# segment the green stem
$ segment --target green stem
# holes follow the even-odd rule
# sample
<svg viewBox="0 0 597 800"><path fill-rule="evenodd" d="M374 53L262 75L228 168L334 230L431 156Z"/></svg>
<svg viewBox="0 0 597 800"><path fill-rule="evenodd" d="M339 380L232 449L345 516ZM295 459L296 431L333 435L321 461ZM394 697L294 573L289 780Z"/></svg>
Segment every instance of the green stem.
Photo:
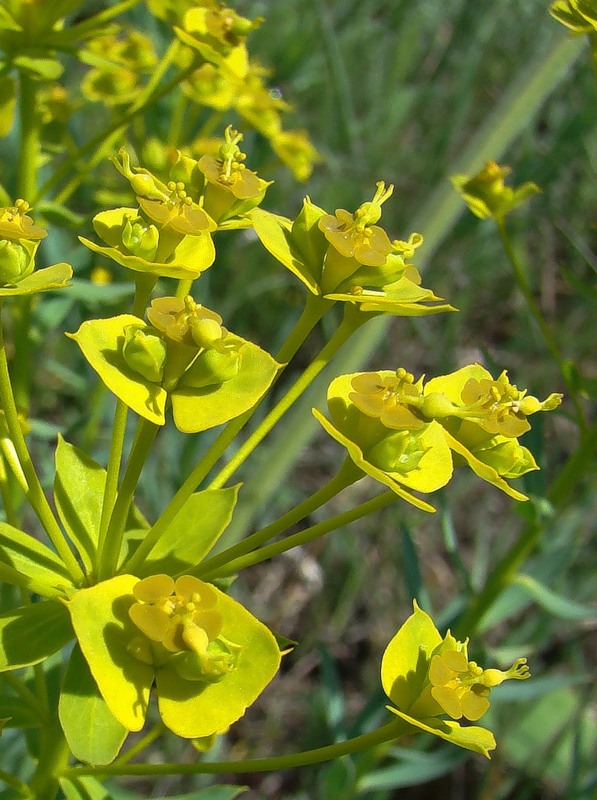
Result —
<svg viewBox="0 0 597 800"><path fill-rule="evenodd" d="M152 729L143 736L123 754L112 763L116 766L121 766L129 763L135 757L152 744L167 730L163 723L159 722L154 725Z"/></svg>
<svg viewBox="0 0 597 800"><path fill-rule="evenodd" d="M474 634L483 617L496 600L510 583L521 566L540 540L542 529L539 520L535 520L531 523L527 523L516 541L494 568L485 583L482 590L474 599L455 627L454 634L457 639L463 639Z"/></svg>
<svg viewBox="0 0 597 800"><path fill-rule="evenodd" d="M393 491L387 491L376 497L349 510L283 539L275 543L261 548L244 556L228 561L224 567L202 575L203 580L211 581L215 578L236 573L243 569L274 557L295 547L302 546L335 530L342 528L367 515L375 512L385 507L399 498ZM196 574L197 568L190 570L190 574Z"/></svg>
<svg viewBox="0 0 597 800"><path fill-rule="evenodd" d="M483 617L499 596L510 584L516 573L538 543L541 536L540 520L534 519L527 522L517 540L493 569L480 593L475 597L456 626L455 635L462 638L474 633ZM581 441L580 447L571 455L557 477L551 484L547 493L547 498L556 509L561 508L567 503L574 488L586 473L586 466L594 457L597 446L597 421Z"/></svg>
<svg viewBox="0 0 597 800"><path fill-rule="evenodd" d="M122 482L112 513L105 540L104 546L98 556L98 580L104 580L115 574L120 554L125 528L126 520L139 478L160 426L140 418L138 427Z"/></svg>
<svg viewBox="0 0 597 800"><path fill-rule="evenodd" d="M11 440L7 438L3 438L0 442L0 450L2 454L4 462L9 466L19 486L25 495L28 489L27 482L13 444Z"/></svg>
<svg viewBox="0 0 597 800"><path fill-rule="evenodd" d="M106 480L102 506L97 548L97 562L95 566L96 575L99 572L99 567L104 550L109 525L118 493L118 487L128 414L128 406L121 400L117 399L112 430L111 445L108 460Z"/></svg>
<svg viewBox="0 0 597 800"><path fill-rule="evenodd" d="M574 406L579 426L582 431L587 431L587 422L578 395L576 388L570 379L565 363L551 329L545 320L532 292L513 247L503 219L496 222L503 247L514 271L515 278L531 315L534 319L542 335L553 360L556 364L571 400Z"/></svg>
<svg viewBox="0 0 597 800"><path fill-rule="evenodd" d="M19 197L32 203L36 195L40 149L40 124L37 105L38 83L24 72L19 72L19 81L20 146L17 169L17 193ZM31 313L33 296L15 298L14 308L15 312L14 337L15 355L13 373L13 389L17 405L24 412L28 413L31 375Z"/></svg>
<svg viewBox="0 0 597 800"><path fill-rule="evenodd" d="M5 672L0 676L4 682L13 689L13 690L34 713L42 720L44 719L40 711L38 700L31 690L18 678L10 672Z"/></svg>
<svg viewBox="0 0 597 800"><path fill-rule="evenodd" d="M17 185L18 196L32 203L36 194L40 144L39 136L40 126L37 105L37 88L39 84L24 72L19 72L19 112L21 132L18 166Z"/></svg>
<svg viewBox="0 0 597 800"><path fill-rule="evenodd" d="M186 96L181 92L179 95L170 119L167 143L170 148L174 149L179 146L181 139L181 134L186 110L188 103Z"/></svg>
<svg viewBox="0 0 597 800"><path fill-rule="evenodd" d="M295 383L241 446L232 458L222 469L209 485L210 489L220 488L236 471L284 415L306 390L324 368L329 364L333 357L353 333L365 320L362 314L359 318L358 313L352 313L349 305L345 310L344 318L332 337Z"/></svg>
<svg viewBox="0 0 597 800"><path fill-rule="evenodd" d="M36 770L29 785L30 796L36 800L54 800L59 788L59 778L67 770L70 751L57 717L52 724L44 728L40 755Z"/></svg>
<svg viewBox="0 0 597 800"><path fill-rule="evenodd" d="M0 780L9 786L11 786L19 792L22 796L27 797L31 797L30 790L28 786L12 776L8 773L1 769L0 770Z"/></svg>
<svg viewBox="0 0 597 800"><path fill-rule="evenodd" d="M179 763L152 765L129 764L124 766L114 765L93 767L89 766L71 768L62 773L66 777L74 777L84 775L106 776L111 775L174 775L203 774L236 774L284 770L333 760L377 746L393 740L407 733L410 727L404 720L398 719L376 730L335 744L297 753L272 757L241 760L234 762L204 762L193 764L179 764Z"/></svg>
<svg viewBox="0 0 597 800"><path fill-rule="evenodd" d="M183 300L190 294L193 281L186 279L180 279L178 282L176 291L175 295L178 300Z"/></svg>
<svg viewBox="0 0 597 800"><path fill-rule="evenodd" d="M208 474L256 410L256 406L228 423L214 441L178 490L128 562L124 566L133 571L139 566L174 519L191 495ZM291 359L307 336L329 307L329 301L308 295L305 308L286 341L276 356L277 361L284 364ZM281 374L282 368L276 378Z"/></svg>
<svg viewBox="0 0 597 800"><path fill-rule="evenodd" d="M193 574L201 578L225 567L234 559L244 556L285 531L292 525L300 521L333 498L344 489L362 477L362 473L351 461L347 459L337 474L311 496L279 518L265 527L223 551L203 561L193 570Z"/></svg>
<svg viewBox="0 0 597 800"><path fill-rule="evenodd" d="M74 580L81 581L84 575L77 561L69 547L65 537L54 515L46 498L30 456L21 427L13 393L6 354L1 318L2 305L0 302L0 403L4 412L9 433L28 485L27 497L34 511L44 527L47 534Z"/></svg>

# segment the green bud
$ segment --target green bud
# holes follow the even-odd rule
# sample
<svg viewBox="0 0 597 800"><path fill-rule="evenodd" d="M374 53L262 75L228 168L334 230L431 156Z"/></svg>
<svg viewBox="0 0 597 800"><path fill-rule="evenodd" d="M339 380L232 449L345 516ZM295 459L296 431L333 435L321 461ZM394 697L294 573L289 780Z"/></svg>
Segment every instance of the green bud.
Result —
<svg viewBox="0 0 597 800"><path fill-rule="evenodd" d="M222 352L214 349L208 349L199 355L187 372L185 373L180 385L184 387L203 388L210 386L220 385L233 378L238 374L240 367L240 347L235 345Z"/></svg>
<svg viewBox="0 0 597 800"><path fill-rule="evenodd" d="M158 384L162 382L167 352L167 345L157 330L148 326L131 324L125 330L125 339L122 352L124 359L129 367L144 377L147 381Z"/></svg>
<svg viewBox="0 0 597 800"><path fill-rule="evenodd" d="M447 396L439 392L433 392L423 398L422 405L419 409L427 419L440 419L452 416L458 416L459 409Z"/></svg>
<svg viewBox="0 0 597 800"><path fill-rule="evenodd" d="M328 245L324 235L318 226L318 222L325 213L322 209L311 202L309 196L303 200L303 207L293 223L291 232L292 242L301 253L306 264L314 270L314 274L320 274L323 261Z"/></svg>
<svg viewBox="0 0 597 800"><path fill-rule="evenodd" d="M197 167L197 160L184 155L178 150L177 159L169 173L169 179L177 183L181 182L190 187L194 183L194 179L199 179L200 186L202 183L202 176Z"/></svg>
<svg viewBox="0 0 597 800"><path fill-rule="evenodd" d="M210 312L206 309L199 308L193 315L189 315L188 320L193 340L199 347L211 348L219 342L225 337L226 332L220 324L221 318L216 319L211 316L207 316L207 312L215 316L214 312Z"/></svg>
<svg viewBox="0 0 597 800"><path fill-rule="evenodd" d="M157 251L159 243L159 233L157 227L151 224L148 224L140 217L133 218L127 217L122 233L122 243L132 254L149 261L153 261Z"/></svg>
<svg viewBox="0 0 597 800"><path fill-rule="evenodd" d="M18 241L14 241L0 240L0 285L10 285L18 282L29 275L33 271L35 252L37 248L37 244L26 240Z"/></svg>
<svg viewBox="0 0 597 800"><path fill-rule="evenodd" d="M407 431L398 431L387 436L365 454L369 462L383 470L392 472L407 473L417 468L426 451L417 435Z"/></svg>

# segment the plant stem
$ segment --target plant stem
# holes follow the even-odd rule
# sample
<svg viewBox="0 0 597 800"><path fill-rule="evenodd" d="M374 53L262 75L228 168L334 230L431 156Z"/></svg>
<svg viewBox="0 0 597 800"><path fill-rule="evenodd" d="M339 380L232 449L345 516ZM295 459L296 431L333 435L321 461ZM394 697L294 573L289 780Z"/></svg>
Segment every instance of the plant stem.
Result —
<svg viewBox="0 0 597 800"><path fill-rule="evenodd" d="M506 254L512 266L515 278L531 315L534 319L541 333L553 360L556 364L561 375L571 400L574 406L579 427L583 432L587 430L587 422L578 395L576 388L570 379L567 368L551 329L545 320L535 299L513 247L503 219L496 222L499 234Z"/></svg>
<svg viewBox="0 0 597 800"><path fill-rule="evenodd" d="M347 511L337 515L326 521L289 536L273 544L260 548L241 557L228 561L224 567L202 575L203 580L211 581L215 578L236 573L245 568L274 557L295 547L301 546L321 537L334 530L342 528L367 515L383 508L399 498L393 491L386 491L380 495ZM197 568L188 571L192 574L197 573Z"/></svg>
<svg viewBox="0 0 597 800"><path fill-rule="evenodd" d="M40 149L40 124L37 105L38 83L23 71L19 71L19 105L20 131L20 146L17 169L17 193L19 197L32 203L36 195ZM32 305L35 300L32 296L15 297L14 308L14 338L15 356L13 368L13 390L17 406L24 412L28 413L31 375L31 341L30 334Z"/></svg>
<svg viewBox="0 0 597 800"><path fill-rule="evenodd" d="M160 426L140 418L136 434L127 465L111 516L102 551L98 555L98 580L104 580L115 574L120 554L125 528L126 520L139 478L144 465Z"/></svg>
<svg viewBox="0 0 597 800"><path fill-rule="evenodd" d="M354 332L365 320L364 315L358 316L358 312L352 313L350 305L345 311L344 318L332 337L295 383L241 446L229 462L222 469L209 485L209 489L220 488L230 478L282 417L300 397L324 368L328 365L335 354Z"/></svg>
<svg viewBox="0 0 597 800"><path fill-rule="evenodd" d="M31 797L30 791L28 786L12 776L8 773L1 769L0 770L0 781L4 782L6 785L11 786L19 792L22 796L27 797Z"/></svg>
<svg viewBox="0 0 597 800"><path fill-rule="evenodd" d="M239 417L230 421L223 429L191 472L145 537L129 561L124 566L133 571L149 553L155 544L180 511L191 495L208 474L255 411L257 405ZM291 359L307 336L329 307L329 301L309 295L304 309L284 344L276 356L276 360L284 364ZM282 373L282 367L276 378Z"/></svg>
<svg viewBox="0 0 597 800"><path fill-rule="evenodd" d="M232 546L214 556L205 560L193 569L193 573L201 578L223 567L227 567L229 562L249 553L286 530L292 525L298 522L323 505L352 483L362 477L362 473L351 461L347 459L337 474L311 496L279 518L265 527Z"/></svg>
<svg viewBox="0 0 597 800"><path fill-rule="evenodd" d="M21 427L12 388L7 359L1 319L2 304L0 301L0 403L4 412L9 433L28 485L27 497L34 511L38 517L56 550L62 559L74 581L81 581L84 575L70 548L45 496L30 456Z"/></svg>
<svg viewBox="0 0 597 800"><path fill-rule="evenodd" d="M36 770L31 780L29 788L31 797L37 800L54 800L59 788L59 777L67 770L70 751L61 727L57 718L51 724L44 728L40 755Z"/></svg>
<svg viewBox="0 0 597 800"><path fill-rule="evenodd" d="M293 754L263 758L241 760L234 762L203 762L196 764L170 764L148 765L132 764L122 765L72 767L62 774L66 777L74 777L84 775L106 776L111 775L165 775L206 774L236 774L285 770L336 759L346 755L357 753L395 739L407 733L410 727L405 721L398 719L376 730L335 744Z"/></svg>
<svg viewBox="0 0 597 800"><path fill-rule="evenodd" d="M112 763L116 766L119 766L127 764L160 737L166 730L164 723L158 722L151 729L123 754Z"/></svg>

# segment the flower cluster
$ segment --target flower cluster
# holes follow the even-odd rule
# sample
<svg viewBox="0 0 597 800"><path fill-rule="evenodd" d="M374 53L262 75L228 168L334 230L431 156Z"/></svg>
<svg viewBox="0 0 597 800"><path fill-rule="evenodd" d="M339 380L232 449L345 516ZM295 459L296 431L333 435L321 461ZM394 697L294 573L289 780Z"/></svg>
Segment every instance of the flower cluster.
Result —
<svg viewBox="0 0 597 800"><path fill-rule="evenodd" d="M387 708L415 729L423 730L467 749L473 750L489 757L489 751L496 747L491 731L478 726L462 726L456 721L463 718L469 721L478 721L490 707L489 697L491 689L510 679L525 680L531 676L525 658L518 659L508 670L483 669L468 658L468 640L459 643L449 632L442 638L429 615L422 611L415 601L413 614L408 618L389 644L382 659L381 672L382 685L393 705Z"/></svg>
<svg viewBox="0 0 597 800"><path fill-rule="evenodd" d="M22 295L55 289L64 286L72 275L72 268L64 262L35 272L35 257L41 241L47 234L45 229L35 224L29 215L30 207L25 200L17 199L13 207L0 208L0 297Z"/></svg>
<svg viewBox="0 0 597 800"><path fill-rule="evenodd" d="M505 184L505 179L512 170L508 167L499 165L495 162L489 161L480 172L473 176L463 175L456 175L452 177L452 183L464 198L472 212L480 218L492 217L499 222L503 217L530 197L540 191L539 187L533 182L526 182L515 189Z"/></svg>
<svg viewBox="0 0 597 800"><path fill-rule="evenodd" d="M183 301L173 297L156 298L146 312L150 325L132 315L125 314L106 319L86 321L72 337L77 342L86 358L112 392L141 416L158 425L164 425L167 400L171 401L175 425L183 432L195 433L221 424L242 414L254 405L269 388L280 366L269 354L254 344L232 333L225 328L219 315L195 302L192 297L188 296Z"/></svg>
<svg viewBox="0 0 597 800"><path fill-rule="evenodd" d="M528 499L505 481L538 468L531 453L518 442L518 437L530 429L528 417L536 412L553 410L561 403L561 395L553 393L543 402L512 385L504 371L495 381L485 367L475 364L426 382L403 370L351 374L338 377L330 385L328 392L329 420L314 408L314 414L328 433L347 448L350 457L359 469L377 479L417 506L431 509L428 505L406 492L405 488L427 493L442 487L450 479L454 464L465 463L480 477L495 485L515 499Z"/></svg>
<svg viewBox="0 0 597 800"><path fill-rule="evenodd" d="M293 221L260 209L252 211L250 216L256 232L265 248L301 281L311 293L329 300L352 303L365 312L415 316L454 310L431 291L421 287L419 273L407 260L423 242L421 234L412 234L407 242L398 239L391 241L384 229L378 225L382 212L381 207L393 193L394 187L379 181L372 200L364 203L353 213L338 208L333 216L312 203L309 197L305 198L301 212Z"/></svg>
<svg viewBox="0 0 597 800"><path fill-rule="evenodd" d="M67 605L80 648L104 700L115 719L128 731L139 731L144 724L151 688L155 681L160 713L166 726L180 736L194 738L220 733L241 716L275 675L280 662L280 652L272 633L236 601L214 587L191 576L182 576L175 580L166 575L154 575L141 580L131 575L121 575L75 593Z"/></svg>

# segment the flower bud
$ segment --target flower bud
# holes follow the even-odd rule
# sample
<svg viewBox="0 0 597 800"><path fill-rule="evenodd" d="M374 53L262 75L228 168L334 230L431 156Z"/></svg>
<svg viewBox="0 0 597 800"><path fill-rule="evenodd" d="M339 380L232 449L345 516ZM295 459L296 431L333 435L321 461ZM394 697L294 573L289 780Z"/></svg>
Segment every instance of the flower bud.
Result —
<svg viewBox="0 0 597 800"><path fill-rule="evenodd" d="M202 388L221 384L233 378L238 374L240 367L240 347L233 345L222 352L215 349L208 349L199 355L182 379L181 385L185 387Z"/></svg>
<svg viewBox="0 0 597 800"><path fill-rule="evenodd" d="M0 240L0 285L14 284L24 278L32 272L34 267L34 258L36 247L34 244L25 240L21 241L14 241Z"/></svg>
<svg viewBox="0 0 597 800"><path fill-rule="evenodd" d="M166 343L155 329L142 324L136 325L127 326L125 333L125 339L122 352L124 359L129 367L141 375L150 382L158 384L162 381L167 352Z"/></svg>
<svg viewBox="0 0 597 800"><path fill-rule="evenodd" d="M159 243L159 236L158 229L153 224L148 224L140 217L133 218L127 217L122 233L122 243L131 253L141 258L151 261L155 258Z"/></svg>

